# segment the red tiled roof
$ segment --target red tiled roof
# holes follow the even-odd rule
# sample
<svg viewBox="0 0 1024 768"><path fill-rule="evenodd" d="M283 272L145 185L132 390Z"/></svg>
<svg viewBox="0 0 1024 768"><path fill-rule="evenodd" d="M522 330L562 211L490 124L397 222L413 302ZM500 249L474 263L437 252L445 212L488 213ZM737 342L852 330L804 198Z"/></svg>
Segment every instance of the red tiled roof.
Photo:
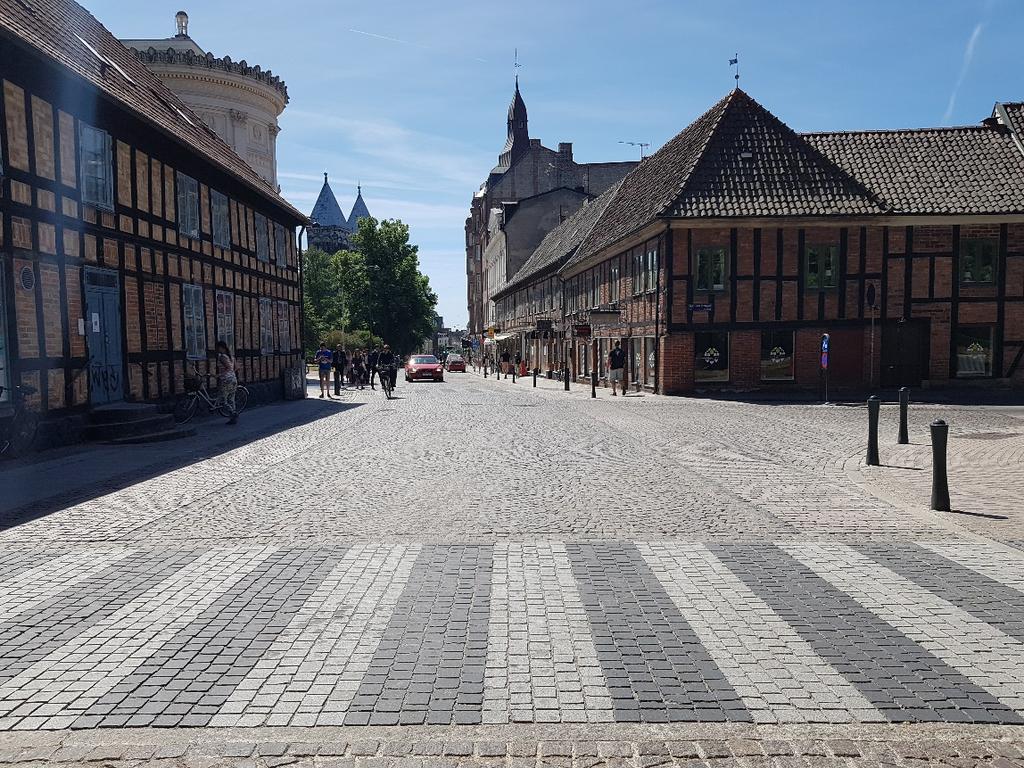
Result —
<svg viewBox="0 0 1024 768"><path fill-rule="evenodd" d="M0 30L28 45L80 77L185 147L201 154L277 207L285 211L299 221L306 221L305 216L281 197L192 111L176 96L128 49L115 38L100 22L81 6L71 0L1 0L0 5Z"/></svg>

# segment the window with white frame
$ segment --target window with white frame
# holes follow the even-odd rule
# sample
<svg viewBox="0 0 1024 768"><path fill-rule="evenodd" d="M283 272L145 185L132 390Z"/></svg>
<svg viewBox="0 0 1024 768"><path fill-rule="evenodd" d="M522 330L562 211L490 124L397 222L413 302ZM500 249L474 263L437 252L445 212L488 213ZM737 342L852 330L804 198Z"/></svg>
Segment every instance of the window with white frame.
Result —
<svg viewBox="0 0 1024 768"><path fill-rule="evenodd" d="M259 305L260 349L262 355L269 355L274 353L274 341L273 310L271 298L259 298Z"/></svg>
<svg viewBox="0 0 1024 768"><path fill-rule="evenodd" d="M288 250L288 231L282 224L274 223L275 241L275 250L276 266L283 268L287 266Z"/></svg>
<svg viewBox="0 0 1024 768"><path fill-rule="evenodd" d="M81 182L82 203L113 212L113 190L112 143L110 134L80 121L79 126L79 163Z"/></svg>
<svg viewBox="0 0 1024 768"><path fill-rule="evenodd" d="M277 302L278 324L278 347L279 351L287 353L291 352L292 345L291 340L289 306L287 301L282 300Z"/></svg>
<svg viewBox="0 0 1024 768"><path fill-rule="evenodd" d="M227 291L218 290L215 294L216 322L216 331L217 341L223 341L234 355L235 347L234 318L234 295Z"/></svg>
<svg viewBox="0 0 1024 768"><path fill-rule="evenodd" d="M657 283L658 259L658 251L655 243L648 247L646 254L645 267L645 284L644 288L647 292L655 290Z"/></svg>
<svg viewBox="0 0 1024 768"><path fill-rule="evenodd" d="M263 214L256 213L254 219L255 223L256 247L257 257L260 261L269 262L270 258L270 250L267 218Z"/></svg>
<svg viewBox="0 0 1024 768"><path fill-rule="evenodd" d="M702 291L720 291L725 289L726 273L726 249L719 247L708 247L699 249L697 256L697 266L696 289Z"/></svg>
<svg viewBox="0 0 1024 768"><path fill-rule="evenodd" d="M642 248L638 247L631 251L631 266L632 288L632 295L638 295L646 290L645 282L644 259L644 253Z"/></svg>
<svg viewBox="0 0 1024 768"><path fill-rule="evenodd" d="M213 240L214 244L223 248L230 248L231 244L230 221L229 205L227 196L215 190L211 190Z"/></svg>
<svg viewBox="0 0 1024 768"><path fill-rule="evenodd" d="M619 301L620 295L620 271L621 259L617 257L611 261L609 269L609 301L614 304Z"/></svg>
<svg viewBox="0 0 1024 768"><path fill-rule="evenodd" d="M200 360L206 358L206 337L203 289L200 285L184 284L182 288L186 355L189 360Z"/></svg>
<svg viewBox="0 0 1024 768"><path fill-rule="evenodd" d="M177 199L179 231L188 237L198 239L199 235L199 203L198 182L193 178L178 171L177 176Z"/></svg>

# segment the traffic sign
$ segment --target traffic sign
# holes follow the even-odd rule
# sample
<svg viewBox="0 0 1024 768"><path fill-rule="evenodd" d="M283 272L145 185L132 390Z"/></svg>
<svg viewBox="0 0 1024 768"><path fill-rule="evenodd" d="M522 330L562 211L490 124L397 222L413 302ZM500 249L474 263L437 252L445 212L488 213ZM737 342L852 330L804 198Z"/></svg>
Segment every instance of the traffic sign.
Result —
<svg viewBox="0 0 1024 768"><path fill-rule="evenodd" d="M688 305L691 312L711 312L713 309L713 304L709 303L692 303Z"/></svg>
<svg viewBox="0 0 1024 768"><path fill-rule="evenodd" d="M830 335L826 333L822 335L821 346L821 368L826 371L828 368L830 345Z"/></svg>

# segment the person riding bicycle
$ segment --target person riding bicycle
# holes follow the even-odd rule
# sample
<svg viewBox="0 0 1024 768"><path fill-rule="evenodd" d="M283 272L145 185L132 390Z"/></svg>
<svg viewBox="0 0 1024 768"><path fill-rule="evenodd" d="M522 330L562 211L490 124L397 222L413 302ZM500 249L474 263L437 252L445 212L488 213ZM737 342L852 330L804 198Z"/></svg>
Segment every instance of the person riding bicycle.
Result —
<svg viewBox="0 0 1024 768"><path fill-rule="evenodd" d="M382 349L377 359L377 367L379 371L380 380L383 386L385 381L384 377L389 376L390 388L394 389L397 379L397 359L389 345L385 344Z"/></svg>
<svg viewBox="0 0 1024 768"><path fill-rule="evenodd" d="M218 341L216 347L216 366L219 390L221 398L229 410L230 415L227 424L236 424L238 419L235 396L238 387L235 361L227 344L223 341Z"/></svg>

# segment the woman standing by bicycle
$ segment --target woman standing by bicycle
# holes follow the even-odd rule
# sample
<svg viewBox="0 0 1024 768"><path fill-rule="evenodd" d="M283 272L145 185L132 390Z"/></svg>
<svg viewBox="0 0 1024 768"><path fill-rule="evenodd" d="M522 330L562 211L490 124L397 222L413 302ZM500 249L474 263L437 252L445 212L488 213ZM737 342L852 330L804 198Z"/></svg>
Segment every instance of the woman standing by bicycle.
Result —
<svg viewBox="0 0 1024 768"><path fill-rule="evenodd" d="M236 424L238 419L235 397L238 386L235 361L225 341L218 341L216 347L217 357L216 361L218 384L221 399L230 413L227 424Z"/></svg>

